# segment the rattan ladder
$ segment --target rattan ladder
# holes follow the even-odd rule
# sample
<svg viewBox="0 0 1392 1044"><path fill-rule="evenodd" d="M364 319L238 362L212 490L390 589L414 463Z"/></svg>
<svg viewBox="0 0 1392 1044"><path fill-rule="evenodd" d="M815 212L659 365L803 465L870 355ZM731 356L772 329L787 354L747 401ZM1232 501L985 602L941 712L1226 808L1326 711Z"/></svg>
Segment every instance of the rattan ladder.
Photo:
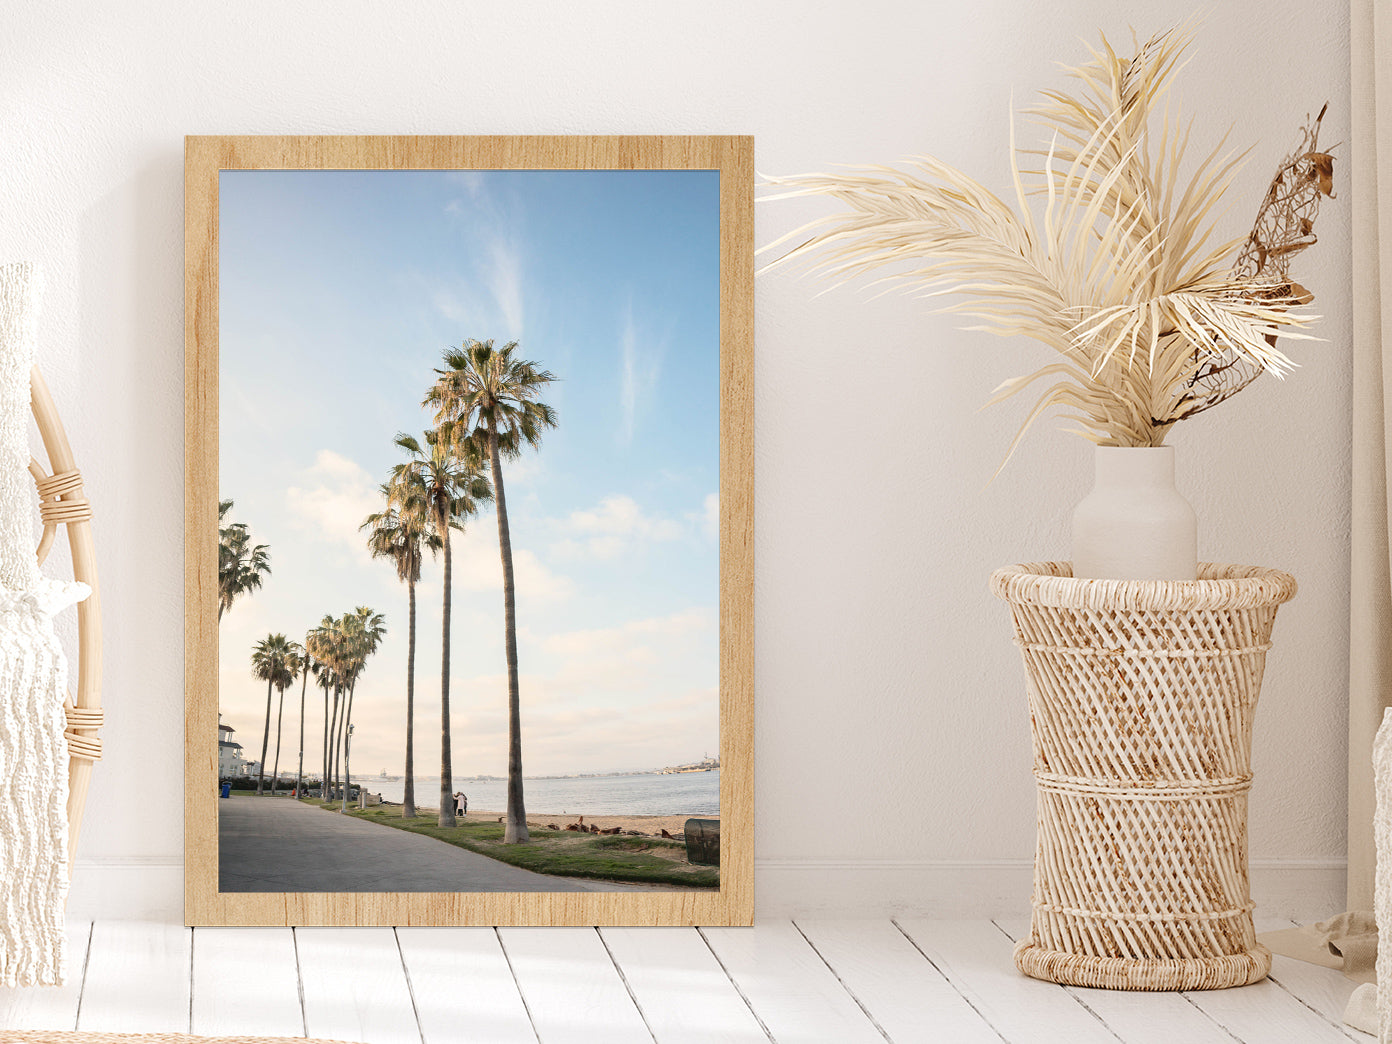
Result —
<svg viewBox="0 0 1392 1044"><path fill-rule="evenodd" d="M94 762L101 757L101 742L96 733L104 722L100 694L102 673L100 596L91 524L92 510L65 431L51 395L37 367L31 370L31 407L52 474L32 457L29 468L38 491L43 532L36 556L41 565L52 549L59 525L66 527L74 578L91 586L91 596L78 604L77 686L65 703L67 726L65 732L69 753L69 795L67 808L69 823L68 859L70 872L79 839L81 823Z"/></svg>

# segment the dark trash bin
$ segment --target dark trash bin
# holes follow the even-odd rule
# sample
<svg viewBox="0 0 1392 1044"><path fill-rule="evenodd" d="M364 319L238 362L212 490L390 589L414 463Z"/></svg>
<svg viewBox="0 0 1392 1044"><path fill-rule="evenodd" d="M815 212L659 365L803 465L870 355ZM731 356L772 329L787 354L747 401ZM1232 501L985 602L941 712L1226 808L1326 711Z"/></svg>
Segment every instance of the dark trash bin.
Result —
<svg viewBox="0 0 1392 1044"><path fill-rule="evenodd" d="M230 798L231 783L223 783L221 786L220 798Z"/></svg>
<svg viewBox="0 0 1392 1044"><path fill-rule="evenodd" d="M719 866L720 862L720 819L687 819L684 828L688 863Z"/></svg>

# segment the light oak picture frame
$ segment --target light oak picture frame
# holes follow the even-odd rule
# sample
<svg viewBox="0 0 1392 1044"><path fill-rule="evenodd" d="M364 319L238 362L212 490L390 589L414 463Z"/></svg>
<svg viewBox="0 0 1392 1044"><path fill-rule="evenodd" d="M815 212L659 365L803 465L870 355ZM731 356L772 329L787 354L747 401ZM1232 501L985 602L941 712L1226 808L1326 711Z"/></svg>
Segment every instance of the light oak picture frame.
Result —
<svg viewBox="0 0 1392 1044"><path fill-rule="evenodd" d="M185 501L186 730L185 735L185 920L187 925L748 925L753 920L753 657L753 141L745 136L192 136L185 139L185 346L186 350ZM573 892L220 892L218 874L218 734L219 270L219 173L244 170L451 171L719 171L719 630L720 888L683 891Z"/></svg>

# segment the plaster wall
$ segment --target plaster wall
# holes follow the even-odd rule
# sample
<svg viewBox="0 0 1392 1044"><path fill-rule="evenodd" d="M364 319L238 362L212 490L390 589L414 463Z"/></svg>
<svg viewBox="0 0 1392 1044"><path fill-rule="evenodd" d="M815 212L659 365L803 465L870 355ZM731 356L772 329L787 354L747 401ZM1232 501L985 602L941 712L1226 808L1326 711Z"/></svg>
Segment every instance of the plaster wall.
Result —
<svg viewBox="0 0 1392 1044"><path fill-rule="evenodd" d="M1078 62L1100 28L1121 44L1190 16L1188 0L799 3L481 3L250 1L241 4L18 2L6 6L0 80L0 259L35 258L48 272L40 355L96 503L106 623L107 758L97 768L83 835L73 909L110 916L179 915L182 848L182 136L200 133L753 133L761 172L789 173L931 153L1006 189L1008 115L1039 89L1064 83L1055 61ZM1090 448L1046 419L990 485L1026 404L977 410L1000 381L1043 364L1045 348L967 333L920 301L850 288L818 296L821 286L776 272L757 287L757 837L761 915L806 909L1006 912L1026 903L1034 821L1022 668L985 578L999 564L1067 555L1067 516L1090 483ZM1299 276L1316 292L1325 341L1293 349L1304 367L1283 383L1268 379L1175 433L1183 488L1200 512L1200 557L1281 566L1299 578L1300 596L1281 611L1257 725L1251 831L1257 890L1270 912L1322 913L1341 906L1345 803L1350 359L1347 143L1336 149L1338 198L1327 203ZM1232 125L1235 144L1258 143L1221 226L1239 236L1306 114L1331 101L1323 142L1348 142L1347 12L1298 0L1212 5L1176 96L1195 117L1195 158ZM760 205L757 235L762 244L826 209L802 202Z"/></svg>

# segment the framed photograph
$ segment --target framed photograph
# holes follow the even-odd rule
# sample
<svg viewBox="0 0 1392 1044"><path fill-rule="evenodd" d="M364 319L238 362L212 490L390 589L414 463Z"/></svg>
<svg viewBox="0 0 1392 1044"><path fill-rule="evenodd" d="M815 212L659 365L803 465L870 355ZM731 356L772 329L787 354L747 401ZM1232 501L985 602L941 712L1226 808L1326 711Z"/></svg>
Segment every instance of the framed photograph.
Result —
<svg viewBox="0 0 1392 1044"><path fill-rule="evenodd" d="M753 914L753 421L752 417L753 149L750 137L206 137L186 138L186 923L197 925L749 925Z"/></svg>

